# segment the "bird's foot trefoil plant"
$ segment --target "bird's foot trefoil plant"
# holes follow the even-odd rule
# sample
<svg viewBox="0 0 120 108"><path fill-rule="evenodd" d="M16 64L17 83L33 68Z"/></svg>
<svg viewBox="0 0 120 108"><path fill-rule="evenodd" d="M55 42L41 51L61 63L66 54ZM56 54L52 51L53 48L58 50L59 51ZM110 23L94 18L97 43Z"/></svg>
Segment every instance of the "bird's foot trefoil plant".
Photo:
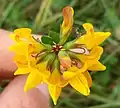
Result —
<svg viewBox="0 0 120 108"><path fill-rule="evenodd" d="M53 100L54 104L56 104L61 92L62 88L68 85L69 84L75 89L82 94L86 96L90 94L90 88L92 84L92 79L90 74L89 71L102 71L106 69L106 68L99 60L103 52L103 48L99 46L105 39L109 37L111 33L109 32L95 32L92 24L88 23L85 23L82 25L85 30L84 34L80 36L78 36L74 39L70 41L69 40L73 25L73 19L74 11L72 7L68 6L67 6L62 10L63 16L63 22L61 26L60 27L60 33L57 33L51 30L48 36L36 36L36 37L31 34L31 29L27 28L23 28L17 29L10 36L15 42L15 44L10 47L11 51L15 52L14 60L18 68L17 69L13 75L17 75L28 74L28 75L24 89L25 92L43 83L47 84L50 95Z"/></svg>

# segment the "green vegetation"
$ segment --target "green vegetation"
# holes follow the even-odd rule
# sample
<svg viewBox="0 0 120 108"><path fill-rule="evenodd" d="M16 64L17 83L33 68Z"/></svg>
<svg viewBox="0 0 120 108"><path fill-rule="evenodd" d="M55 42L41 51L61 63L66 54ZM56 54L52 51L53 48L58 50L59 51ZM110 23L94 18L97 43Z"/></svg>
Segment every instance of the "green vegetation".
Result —
<svg viewBox="0 0 120 108"><path fill-rule="evenodd" d="M32 29L34 33L47 35L48 31L52 29L56 31L59 31L60 24L62 19L62 16L61 11L64 6L69 5L73 7L75 11L75 13L74 20L75 18L74 26L79 28L79 31L82 31L81 26L83 23L88 22L92 23L94 26L96 31L110 31L113 35L102 44L104 48L104 53L101 59L101 62L107 66L107 70L103 72L92 73L93 83L93 84L91 88L91 95L87 97L83 96L79 93L77 92L69 86L65 88L64 89L56 106L53 106L53 108L120 108L120 54L120 18L119 20L120 12L120 1L118 0L0 0L0 27L4 29L12 31L13 30L17 28L24 27L28 27ZM1 86L0 90L2 90ZM51 105L53 105L52 102Z"/></svg>

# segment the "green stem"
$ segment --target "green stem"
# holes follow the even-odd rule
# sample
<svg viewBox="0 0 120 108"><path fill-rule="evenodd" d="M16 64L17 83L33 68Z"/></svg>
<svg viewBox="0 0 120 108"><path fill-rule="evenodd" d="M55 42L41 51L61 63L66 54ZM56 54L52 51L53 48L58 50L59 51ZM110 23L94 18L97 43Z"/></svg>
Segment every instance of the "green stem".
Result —
<svg viewBox="0 0 120 108"><path fill-rule="evenodd" d="M33 29L35 31L37 31L37 27L39 26L42 19L43 13L44 15L44 10L48 3L48 0L43 0L42 4L40 6L38 14L37 14L34 22Z"/></svg>
<svg viewBox="0 0 120 108"><path fill-rule="evenodd" d="M18 1L16 0L15 0L11 2L5 10L2 15L2 18L0 24L0 26L1 28L4 22L7 18L10 13L14 7L16 2Z"/></svg>
<svg viewBox="0 0 120 108"><path fill-rule="evenodd" d="M52 0L48 0L48 2L43 15L41 23L39 29L43 26L45 21L47 20L47 16L52 3Z"/></svg>
<svg viewBox="0 0 120 108"><path fill-rule="evenodd" d="M87 97L89 98L100 102L106 103L110 103L114 101L107 98L94 94L89 94L91 95Z"/></svg>
<svg viewBox="0 0 120 108"><path fill-rule="evenodd" d="M118 101L113 101L113 102L105 104L99 105L88 107L89 108L110 108L112 107L117 108L115 107L120 106L120 102Z"/></svg>

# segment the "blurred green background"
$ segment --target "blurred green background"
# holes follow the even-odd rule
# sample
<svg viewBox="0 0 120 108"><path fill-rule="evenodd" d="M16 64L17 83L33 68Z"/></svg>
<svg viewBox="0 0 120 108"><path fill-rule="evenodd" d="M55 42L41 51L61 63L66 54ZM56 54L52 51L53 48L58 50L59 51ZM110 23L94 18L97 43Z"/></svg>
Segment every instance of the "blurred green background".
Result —
<svg viewBox="0 0 120 108"><path fill-rule="evenodd" d="M58 24L62 21L58 20L62 18L61 12L63 7L67 5L69 5L73 7L75 11L74 22L74 26L79 28L79 31L80 29L82 24L86 22L91 22L94 26L96 31L110 31L113 35L105 41L102 45L104 48L104 54L102 55L101 62L107 66L107 70L103 72L97 72L92 73L93 83L93 84L91 88L91 95L87 97L83 96L69 86L65 88L64 88L56 106L53 106L53 105L52 101L51 104L52 108L120 108L120 54L120 44L119 46L120 40L120 0L0 0L0 27L4 29L12 31L13 30L17 28L24 27L28 27L32 29L33 33L40 34L47 34L50 29L53 28L56 30L59 30L60 25Z"/></svg>

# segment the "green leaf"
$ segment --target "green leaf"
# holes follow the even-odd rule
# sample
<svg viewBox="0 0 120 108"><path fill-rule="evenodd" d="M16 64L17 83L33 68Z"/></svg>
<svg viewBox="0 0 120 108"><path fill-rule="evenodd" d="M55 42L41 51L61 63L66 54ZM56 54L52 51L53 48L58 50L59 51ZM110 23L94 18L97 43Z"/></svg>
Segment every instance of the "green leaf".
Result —
<svg viewBox="0 0 120 108"><path fill-rule="evenodd" d="M58 43L60 40L59 35L60 34L53 31L51 31L50 30L49 35L55 43Z"/></svg>
<svg viewBox="0 0 120 108"><path fill-rule="evenodd" d="M44 44L48 44L53 45L53 40L48 36L42 36L42 38L41 39Z"/></svg>

